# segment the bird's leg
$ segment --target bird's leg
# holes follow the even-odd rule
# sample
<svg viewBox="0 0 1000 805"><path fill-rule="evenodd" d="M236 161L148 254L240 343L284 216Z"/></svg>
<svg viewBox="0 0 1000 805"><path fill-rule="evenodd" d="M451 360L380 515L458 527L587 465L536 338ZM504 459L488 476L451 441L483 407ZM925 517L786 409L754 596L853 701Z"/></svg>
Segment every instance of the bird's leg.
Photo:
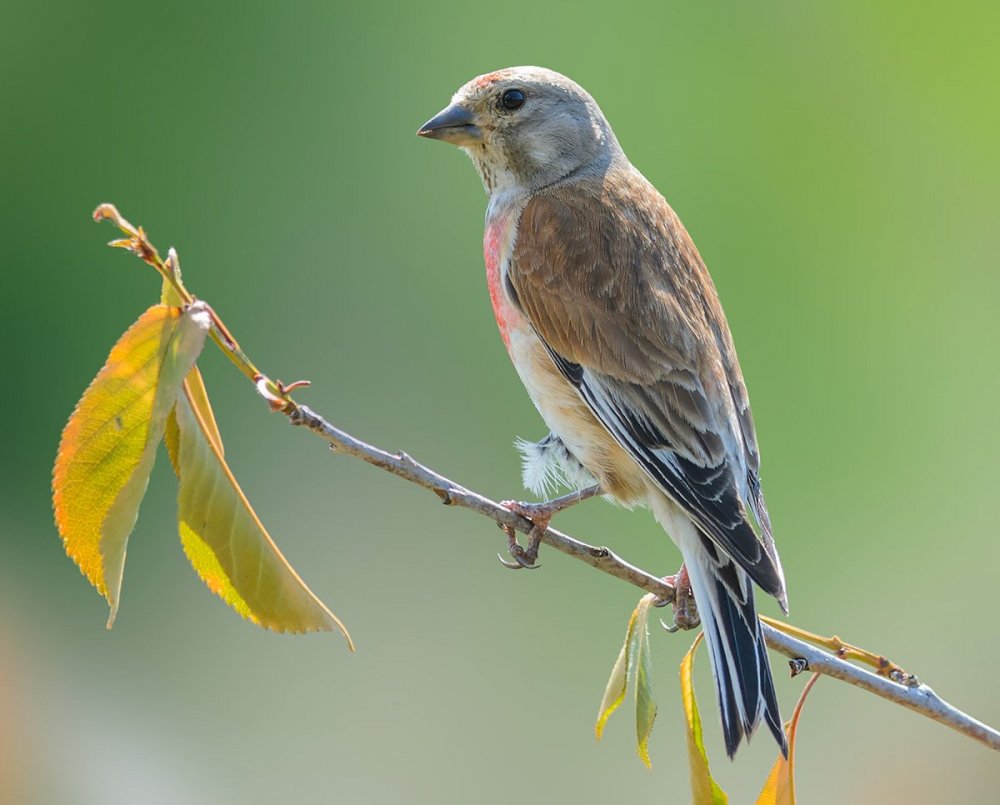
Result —
<svg viewBox="0 0 1000 805"><path fill-rule="evenodd" d="M501 501L501 505L510 510L525 517L533 522L546 528L554 515L580 502L601 494L601 487L597 484L584 488L550 500L537 503L521 502L510 500Z"/></svg>
<svg viewBox="0 0 1000 805"><path fill-rule="evenodd" d="M696 627L701 623L686 566L682 564L676 575L664 577L664 581L674 587L675 595L672 604L674 611L674 626L663 626L670 632L675 632L681 629L688 630Z"/></svg>
<svg viewBox="0 0 1000 805"><path fill-rule="evenodd" d="M537 546L540 542L540 538L545 529L538 531L538 527L534 526L529 534L529 548L522 547L517 541L515 530L509 526L498 523L507 536L509 554L516 561L512 562L507 561L498 553L497 558L503 566L513 570L524 569L536 569L541 566L536 564L537 554ZM538 541L534 540L537 531ZM530 552L534 546L533 554Z"/></svg>
<svg viewBox="0 0 1000 805"><path fill-rule="evenodd" d="M501 505L513 512L519 514L532 522L533 526L528 535L528 543L525 548L518 544L514 530L504 526L508 538L509 552L516 563L510 563L501 559L501 563L512 569L533 569L537 567L536 563L539 547L542 537L554 515L582 501L601 494L601 487L596 484L538 504L508 500L502 501Z"/></svg>

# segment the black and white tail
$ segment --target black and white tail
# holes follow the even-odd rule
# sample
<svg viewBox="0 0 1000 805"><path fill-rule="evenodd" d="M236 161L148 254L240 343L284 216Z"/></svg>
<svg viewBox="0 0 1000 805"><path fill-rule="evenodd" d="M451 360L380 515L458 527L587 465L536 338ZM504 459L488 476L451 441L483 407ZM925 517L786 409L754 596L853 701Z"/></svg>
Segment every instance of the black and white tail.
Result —
<svg viewBox="0 0 1000 805"><path fill-rule="evenodd" d="M746 573L725 556L711 557L700 545L680 544L702 625L718 696L727 753L732 758L745 735L748 740L762 717L787 758L787 744L779 713L765 642L755 608L752 582Z"/></svg>

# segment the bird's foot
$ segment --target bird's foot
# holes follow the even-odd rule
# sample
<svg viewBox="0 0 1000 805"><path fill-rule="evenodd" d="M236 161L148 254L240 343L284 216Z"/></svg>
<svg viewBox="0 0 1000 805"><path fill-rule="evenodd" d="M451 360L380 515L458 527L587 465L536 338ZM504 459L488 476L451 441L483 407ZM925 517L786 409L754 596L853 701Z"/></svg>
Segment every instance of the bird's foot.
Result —
<svg viewBox="0 0 1000 805"><path fill-rule="evenodd" d="M553 509L550 505L551 501L539 503L521 502L510 500L504 500L499 504L507 509L528 519L543 531L547 528L553 516L560 509Z"/></svg>
<svg viewBox="0 0 1000 805"><path fill-rule="evenodd" d="M547 521L543 525L535 524L529 533L527 546L521 546L517 541L515 530L508 526L500 525L507 535L508 551L514 562L505 561L498 553L498 559L503 566L513 570L526 569L536 569L541 566L536 563L541 538L548 526Z"/></svg>
<svg viewBox="0 0 1000 805"><path fill-rule="evenodd" d="M673 607L673 626L668 626L661 620L665 629L670 632L693 629L701 623L686 566L682 564L676 575L664 577L664 581L674 587L675 592L674 599L671 603Z"/></svg>
<svg viewBox="0 0 1000 805"><path fill-rule="evenodd" d="M536 564L539 546L553 516L566 509L601 492L599 485L594 485L548 501L538 503L522 502L507 500L500 502L503 507L530 520L534 525L529 533L527 546L521 546L517 541L514 529L507 526L501 526L507 535L509 552L514 562L507 562L501 557L501 564L511 569L535 569L540 566Z"/></svg>
<svg viewBox="0 0 1000 805"><path fill-rule="evenodd" d="M549 522L555 514L565 510L578 503L600 494L602 491L599 485L595 484L553 499L537 503L521 502L510 500L502 501L501 505L510 510L525 517L538 525L543 524L547 528Z"/></svg>

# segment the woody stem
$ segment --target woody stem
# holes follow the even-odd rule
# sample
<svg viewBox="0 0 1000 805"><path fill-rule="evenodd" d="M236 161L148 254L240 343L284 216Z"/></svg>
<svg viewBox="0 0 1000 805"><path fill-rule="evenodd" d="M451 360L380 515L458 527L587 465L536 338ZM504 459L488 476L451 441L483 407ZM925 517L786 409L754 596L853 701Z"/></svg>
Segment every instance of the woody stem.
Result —
<svg viewBox="0 0 1000 805"><path fill-rule="evenodd" d="M339 429L307 407L296 403L284 388L259 372L218 318L213 314L213 338L246 376L251 377L272 408L286 414L291 424L305 427L327 442L337 452L353 456L435 493L444 504L468 508L520 533L539 535L540 541L601 571L656 595L664 604L675 600L675 586L621 559L606 547L593 546L548 527L542 530L529 519L484 496L466 488L418 462L403 452L391 453L364 442ZM762 618L762 629L768 646L816 672L845 681L942 723L996 751L1000 751L1000 733L942 700L935 692L882 657L841 641L838 637L826 638L769 618ZM95 220L112 219L129 238L112 244L128 248L156 269L170 283L187 304L195 298L182 285L178 276L159 256L141 228L131 226L112 205L101 205L94 213ZM599 493L598 489L591 487L549 502L568 500L561 509ZM845 661L851 658L874 666L882 676ZM822 645L828 652L810 644Z"/></svg>

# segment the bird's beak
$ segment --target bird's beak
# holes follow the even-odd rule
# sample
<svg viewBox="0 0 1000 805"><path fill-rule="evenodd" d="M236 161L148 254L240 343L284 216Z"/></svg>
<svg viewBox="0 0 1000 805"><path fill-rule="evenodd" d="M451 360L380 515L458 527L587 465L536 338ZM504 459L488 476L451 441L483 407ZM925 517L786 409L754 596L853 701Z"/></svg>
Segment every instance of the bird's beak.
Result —
<svg viewBox="0 0 1000 805"><path fill-rule="evenodd" d="M460 146L481 142L482 138L480 129L475 123L475 118L472 112L459 104L453 104L445 109L426 123L417 131L417 135L431 139L441 140Z"/></svg>

